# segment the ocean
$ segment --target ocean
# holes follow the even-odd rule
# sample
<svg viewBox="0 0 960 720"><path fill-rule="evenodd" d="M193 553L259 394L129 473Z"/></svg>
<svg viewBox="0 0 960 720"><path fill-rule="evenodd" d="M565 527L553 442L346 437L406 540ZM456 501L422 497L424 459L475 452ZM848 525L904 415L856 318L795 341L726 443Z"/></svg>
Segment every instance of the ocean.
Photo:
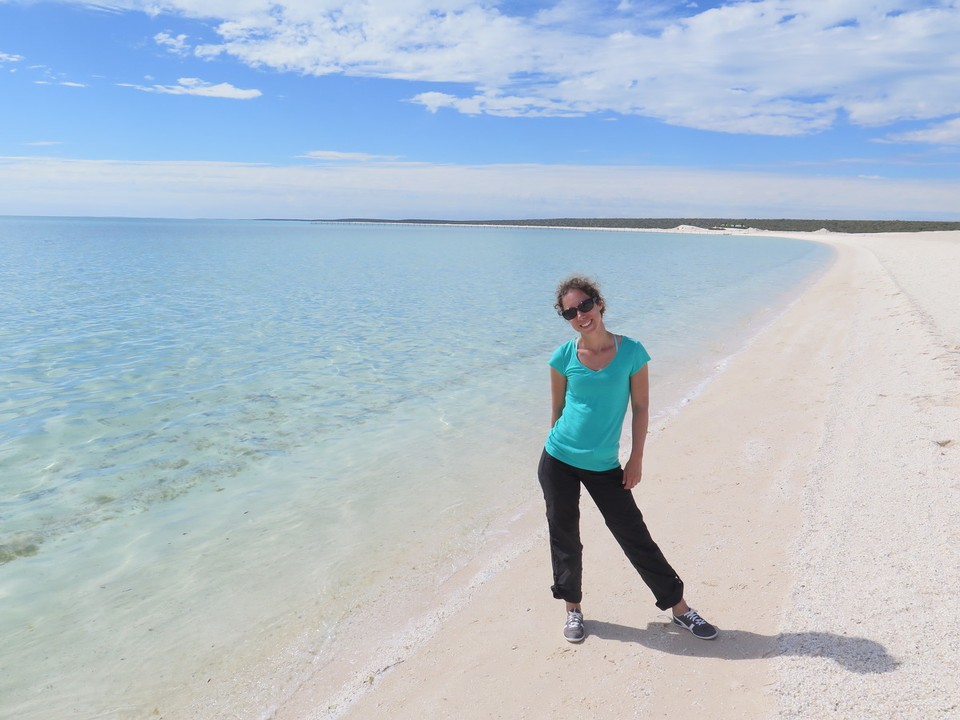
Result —
<svg viewBox="0 0 960 720"><path fill-rule="evenodd" d="M535 506L540 491L534 473L549 419L548 356L572 331L553 309L555 285L574 271L598 278L608 302L607 327L641 340L651 354L652 422L676 412L829 263L832 251L818 243L755 236L423 225L0 217L0 665L0 717L19 718L269 717L288 695L335 658L349 657L349 632L377 600L414 593L427 597L475 556L514 541L502 521ZM391 627L374 628L389 643Z"/></svg>

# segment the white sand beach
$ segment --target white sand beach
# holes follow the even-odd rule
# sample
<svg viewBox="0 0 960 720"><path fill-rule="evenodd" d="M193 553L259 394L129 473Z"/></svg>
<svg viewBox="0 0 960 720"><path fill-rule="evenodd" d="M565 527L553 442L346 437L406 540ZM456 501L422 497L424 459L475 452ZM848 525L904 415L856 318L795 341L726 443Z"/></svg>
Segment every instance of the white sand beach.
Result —
<svg viewBox="0 0 960 720"><path fill-rule="evenodd" d="M377 651L318 673L272 716L280 720L327 718L829 718L948 718L960 715L960 460L960 232L868 235L776 233L830 244L838 251L833 265L683 410L650 429L643 481L635 493L652 532L686 583L688 601L720 629L720 638L707 643L671 626L610 536L588 498L584 498L586 642L572 646L562 639L563 605L549 595L550 569L542 509L536 505L504 530L517 539L511 556L484 560L451 580L468 587L454 604L425 613ZM516 482L535 482L535 457Z"/></svg>

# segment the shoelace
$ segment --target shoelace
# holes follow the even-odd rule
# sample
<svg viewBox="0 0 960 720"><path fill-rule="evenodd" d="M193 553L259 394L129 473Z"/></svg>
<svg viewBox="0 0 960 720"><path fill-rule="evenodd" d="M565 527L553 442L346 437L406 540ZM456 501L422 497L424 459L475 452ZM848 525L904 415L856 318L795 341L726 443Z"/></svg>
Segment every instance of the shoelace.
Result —
<svg viewBox="0 0 960 720"><path fill-rule="evenodd" d="M582 625L583 621L582 615L576 614L572 612L567 614L568 615L565 627L570 628L574 627L578 627Z"/></svg>
<svg viewBox="0 0 960 720"><path fill-rule="evenodd" d="M682 614L680 617L685 618L689 620L691 624L696 625L705 625L706 621L701 618L696 611L691 609L687 612Z"/></svg>

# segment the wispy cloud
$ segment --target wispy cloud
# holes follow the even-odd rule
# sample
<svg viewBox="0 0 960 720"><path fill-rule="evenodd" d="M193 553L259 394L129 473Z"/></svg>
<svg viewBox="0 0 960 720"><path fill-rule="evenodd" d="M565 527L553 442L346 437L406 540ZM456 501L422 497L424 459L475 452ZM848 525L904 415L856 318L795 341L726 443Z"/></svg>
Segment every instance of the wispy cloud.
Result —
<svg viewBox="0 0 960 720"><path fill-rule="evenodd" d="M668 167L620 167L532 164L468 165L395 162L322 163L279 166L246 163L97 161L29 157L0 157L0 214L131 215L161 217L426 217L459 219L582 216L712 217L749 216L818 218L960 219L956 205L960 181L906 180L756 172L714 171Z"/></svg>
<svg viewBox="0 0 960 720"><path fill-rule="evenodd" d="M130 4L125 2L96 2L92 0L79 0L79 3L92 10L107 13L115 14L129 8ZM143 9L144 12L149 12L149 8L138 8L136 9ZM136 5L141 5L144 3L136 3Z"/></svg>
<svg viewBox="0 0 960 720"><path fill-rule="evenodd" d="M430 110L510 116L577 115L608 112L652 117L673 125L721 132L788 136L814 133L832 127L840 116L862 127L881 127L903 120L941 122L960 106L960 43L960 8L954 0L736 0L703 9L696 3L563 0L539 4L466 0L371 0L365 2L294 0L226 3L207 0L118 0L109 6L215 20L220 41L195 48L201 57L232 56L251 66L318 75L329 73L466 85L464 91L438 90L418 93L409 98ZM158 41L175 51L185 46L185 38L161 33Z"/></svg>
<svg viewBox="0 0 960 720"><path fill-rule="evenodd" d="M132 88L145 92L180 95L188 95L245 100L252 99L262 96L261 91L256 89L244 89L238 88L229 83L212 84L196 78L179 78L176 85L162 85L158 84L147 86L125 83L118 83L119 86Z"/></svg>
<svg viewBox="0 0 960 720"><path fill-rule="evenodd" d="M55 141L44 140L40 141L35 141L31 142L23 143L25 146L34 147L46 147L62 145L62 141Z"/></svg>
<svg viewBox="0 0 960 720"><path fill-rule="evenodd" d="M24 58L20 55L0 52L0 64L20 62Z"/></svg>
<svg viewBox="0 0 960 720"><path fill-rule="evenodd" d="M44 64L34 64L26 67L27 70L43 76L33 81L36 85L58 85L76 88L86 88L89 84L75 81L65 80L66 74L62 72L56 72L50 67ZM1 63L3 58L0 58Z"/></svg>
<svg viewBox="0 0 960 720"><path fill-rule="evenodd" d="M387 161L396 160L396 157L375 155L362 153L331 151L310 151L299 157L310 159L332 162L360 162Z"/></svg>
<svg viewBox="0 0 960 720"><path fill-rule="evenodd" d="M960 117L920 130L892 135L886 140L903 143L925 143L943 145L960 146Z"/></svg>

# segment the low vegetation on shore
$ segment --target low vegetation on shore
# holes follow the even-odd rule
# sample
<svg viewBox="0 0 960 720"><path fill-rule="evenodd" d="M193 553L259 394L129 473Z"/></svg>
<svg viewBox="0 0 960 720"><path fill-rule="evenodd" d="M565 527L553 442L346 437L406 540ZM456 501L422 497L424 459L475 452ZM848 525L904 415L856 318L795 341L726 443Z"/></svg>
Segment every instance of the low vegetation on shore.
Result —
<svg viewBox="0 0 960 720"><path fill-rule="evenodd" d="M768 231L801 232L815 232L823 229L834 232L853 233L880 233L960 230L960 222L881 220L833 220L726 218L565 218L461 221L420 219L386 220L363 218L344 218L333 222L367 222L425 224L535 226L640 229L670 229L685 225L708 229L744 229L751 228Z"/></svg>

